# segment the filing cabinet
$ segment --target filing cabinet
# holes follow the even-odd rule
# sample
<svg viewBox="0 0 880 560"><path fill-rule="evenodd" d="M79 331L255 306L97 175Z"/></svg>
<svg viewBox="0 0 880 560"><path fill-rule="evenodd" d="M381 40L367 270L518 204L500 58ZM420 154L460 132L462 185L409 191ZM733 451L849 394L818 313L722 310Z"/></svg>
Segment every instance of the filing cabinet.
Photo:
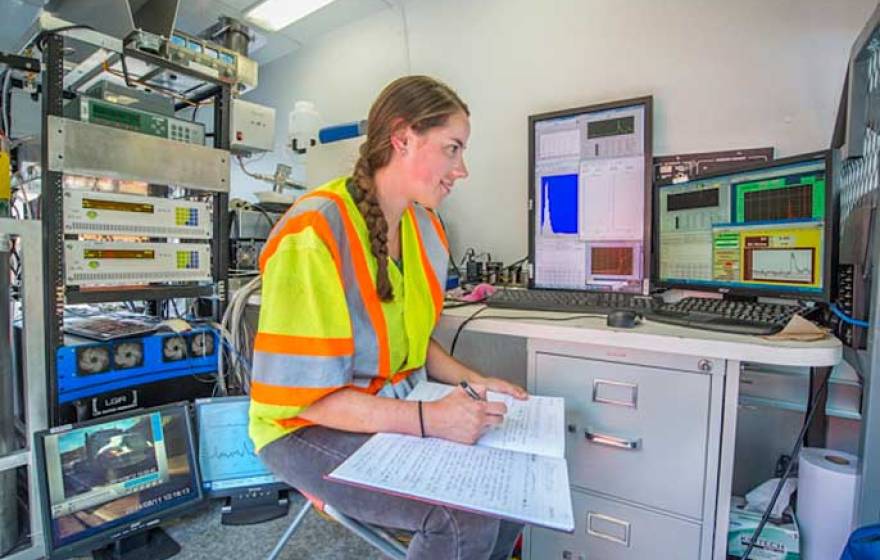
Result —
<svg viewBox="0 0 880 560"><path fill-rule="evenodd" d="M710 440L713 375L723 370L723 363L692 356L685 357L635 351L600 351L588 345L562 345L529 341L529 390L535 394L564 397L566 410L566 450L576 527L572 535L534 527L527 530L527 556L533 560L602 560L664 558L694 560L702 558L704 526L712 527L714 501L707 494L715 495L716 476L710 476Z"/></svg>
<svg viewBox="0 0 880 560"><path fill-rule="evenodd" d="M758 463L755 454L765 452L751 441L747 453L735 454L738 418L747 432L769 435L780 428L760 410L738 414L737 407L762 407L802 415L804 368L833 366L841 360L841 343L833 339L812 343L782 342L645 322L636 329L608 328L603 319L569 317L564 321L523 320L522 313L497 309L494 317L469 324L467 336L460 337L458 354L480 371L514 380L522 374L522 361L525 357L527 387L531 393L564 396L567 412L566 452L576 528L571 534L526 526L524 552L525 560L723 560L726 556L727 534L735 465ZM846 427L838 423L858 423L859 393L858 379L839 371L828 390L829 445L845 448ZM445 310L434 337L447 347L473 310Z"/></svg>

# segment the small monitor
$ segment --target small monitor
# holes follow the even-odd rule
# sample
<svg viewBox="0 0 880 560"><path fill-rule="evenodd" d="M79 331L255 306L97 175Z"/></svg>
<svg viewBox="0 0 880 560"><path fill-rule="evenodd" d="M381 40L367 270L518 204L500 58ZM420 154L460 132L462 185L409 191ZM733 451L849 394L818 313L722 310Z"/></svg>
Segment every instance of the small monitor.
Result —
<svg viewBox="0 0 880 560"><path fill-rule="evenodd" d="M52 557L66 557L110 547L119 551L121 541L140 543L149 558L167 557L168 547L176 544L167 536L152 529L160 520L182 512L200 502L202 497L194 453L189 411L184 403L54 429L36 433L35 444L43 502L47 547ZM145 539L146 530L152 531Z"/></svg>
<svg viewBox="0 0 880 560"><path fill-rule="evenodd" d="M830 152L818 152L763 163L736 171L704 176L683 183L658 185L655 206L657 241L657 286L719 292L732 295L777 297L828 302L830 297L833 244L833 196Z"/></svg>
<svg viewBox="0 0 880 560"><path fill-rule="evenodd" d="M268 470L254 450L253 444L248 434L248 415L250 400L248 396L196 399L195 405L198 434L198 457L203 489L206 496L213 498L227 497L227 504L223 511L223 523L233 525L256 523L286 515L288 507L286 492L290 488Z"/></svg>
<svg viewBox="0 0 880 560"><path fill-rule="evenodd" d="M530 226L529 255L532 272L529 284L532 288L621 292L639 294L648 293L652 167L652 145L651 141L652 97L635 99L529 116L530 188Z"/></svg>

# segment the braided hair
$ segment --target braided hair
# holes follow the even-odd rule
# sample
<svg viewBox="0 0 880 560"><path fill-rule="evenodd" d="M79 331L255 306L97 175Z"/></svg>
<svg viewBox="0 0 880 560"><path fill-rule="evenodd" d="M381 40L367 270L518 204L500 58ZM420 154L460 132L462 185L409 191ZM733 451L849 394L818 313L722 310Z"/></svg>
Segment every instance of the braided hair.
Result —
<svg viewBox="0 0 880 560"><path fill-rule="evenodd" d="M392 152L391 136L401 125L410 127L417 133L422 133L433 127L442 126L451 115L461 111L469 115L468 107L451 88L433 78L415 75L400 78L387 85L373 104L369 112L366 139L359 149L359 156L352 173L352 195L366 223L369 232L371 252L377 261L375 284L380 301L390 301L394 296L388 272L388 224L379 204L374 180L375 172L390 163Z"/></svg>

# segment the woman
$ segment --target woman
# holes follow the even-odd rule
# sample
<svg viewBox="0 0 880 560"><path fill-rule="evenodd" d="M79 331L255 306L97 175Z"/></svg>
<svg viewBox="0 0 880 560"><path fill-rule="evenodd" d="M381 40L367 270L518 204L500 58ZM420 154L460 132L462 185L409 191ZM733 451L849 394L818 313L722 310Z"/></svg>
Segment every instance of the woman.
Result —
<svg viewBox="0 0 880 560"><path fill-rule="evenodd" d="M485 377L454 360L431 337L442 307L449 251L444 231L432 210L449 194L456 180L468 176L462 154L470 133L468 108L450 88L426 76L407 76L386 86L369 111L367 135L351 178L336 179L300 198L275 228L261 255L262 305L254 356L250 432L260 455L269 468L294 487L327 502L348 515L368 523L414 531L407 558L452 559L508 558L521 525L327 481L323 478L378 431L441 438L471 444L488 428L503 421L504 404L473 400L460 387L440 401L424 403L403 400L414 385L427 376L452 385L466 380L479 391L492 390L526 399L526 391L500 379Z"/></svg>

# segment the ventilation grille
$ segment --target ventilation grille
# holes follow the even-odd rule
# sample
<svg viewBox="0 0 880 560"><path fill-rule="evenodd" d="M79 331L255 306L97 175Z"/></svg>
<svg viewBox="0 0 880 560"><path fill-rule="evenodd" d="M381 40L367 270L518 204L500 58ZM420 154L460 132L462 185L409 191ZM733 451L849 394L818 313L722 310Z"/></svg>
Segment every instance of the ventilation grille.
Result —
<svg viewBox="0 0 880 560"><path fill-rule="evenodd" d="M200 272L196 270L183 270L179 271L150 271L128 272L74 272L69 274L69 280L80 282L95 282L116 280L138 282L146 280L164 281L165 280L210 280L212 276L207 272Z"/></svg>
<svg viewBox="0 0 880 560"><path fill-rule="evenodd" d="M115 225L86 222L77 222L70 223L66 229L68 233L92 232L99 233L124 233L154 235L159 235L166 234L169 236L188 236L198 229L197 227L179 227L157 226L121 225Z"/></svg>
<svg viewBox="0 0 880 560"><path fill-rule="evenodd" d="M863 157L854 159L846 162L841 167L839 183L841 224L845 222L849 215L858 204L866 200L866 195L877 190L880 179L878 175L878 158L880 158L880 135L869 126L866 130L864 142ZM876 95L880 89L880 44L873 40L867 47L870 56L868 66L868 92L869 100Z"/></svg>

